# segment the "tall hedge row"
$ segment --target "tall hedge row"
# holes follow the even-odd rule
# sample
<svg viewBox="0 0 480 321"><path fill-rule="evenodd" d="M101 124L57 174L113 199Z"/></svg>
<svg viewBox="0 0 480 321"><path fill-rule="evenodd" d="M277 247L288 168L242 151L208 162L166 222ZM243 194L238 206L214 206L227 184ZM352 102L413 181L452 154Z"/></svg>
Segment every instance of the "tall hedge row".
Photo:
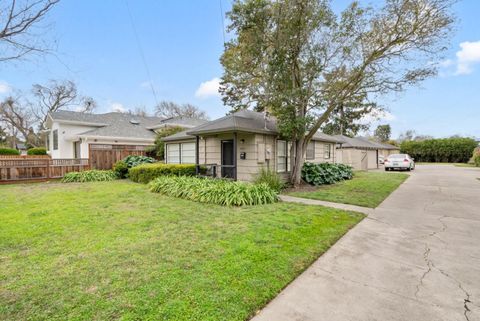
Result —
<svg viewBox="0 0 480 321"><path fill-rule="evenodd" d="M472 156L473 150L476 148L477 144L474 139L468 138L447 138L443 139L432 139L421 141L405 141L400 145L401 153L407 153L417 161L422 162L438 162L461 163L467 163Z"/></svg>

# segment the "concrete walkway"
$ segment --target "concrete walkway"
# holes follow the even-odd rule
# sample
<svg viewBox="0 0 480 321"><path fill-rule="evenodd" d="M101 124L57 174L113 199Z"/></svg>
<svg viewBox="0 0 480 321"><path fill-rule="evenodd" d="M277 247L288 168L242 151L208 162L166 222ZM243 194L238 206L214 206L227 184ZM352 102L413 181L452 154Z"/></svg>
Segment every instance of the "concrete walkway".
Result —
<svg viewBox="0 0 480 321"><path fill-rule="evenodd" d="M365 219L347 234L286 288L255 317L253 321L348 320L382 321L393 320L417 321L457 320L480 321L480 180L480 170L450 166L429 166L418 166L409 179Z"/></svg>
<svg viewBox="0 0 480 321"><path fill-rule="evenodd" d="M287 202L299 203L303 204L312 205L318 205L335 208L339 209L359 212L367 214L371 214L375 209L360 206L345 204L331 202L318 200L308 199L296 197L285 195L280 195L279 197L282 201Z"/></svg>

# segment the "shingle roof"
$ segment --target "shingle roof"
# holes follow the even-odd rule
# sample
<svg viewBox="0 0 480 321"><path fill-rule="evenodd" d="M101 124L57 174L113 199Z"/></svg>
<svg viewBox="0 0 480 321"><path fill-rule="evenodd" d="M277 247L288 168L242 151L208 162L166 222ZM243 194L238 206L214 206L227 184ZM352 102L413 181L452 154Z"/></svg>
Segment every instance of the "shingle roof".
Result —
<svg viewBox="0 0 480 321"><path fill-rule="evenodd" d="M166 125L173 124L186 127L191 127L203 123L205 121L191 118L181 118L181 117L165 119L157 117L152 117L138 116L127 113L114 112L102 114L92 114L61 110L50 114L52 120L85 123L94 126L98 126L98 128L91 129L79 134L79 136L96 137L115 137L141 139L151 140L155 139L156 133L151 129L160 128Z"/></svg>
<svg viewBox="0 0 480 321"><path fill-rule="evenodd" d="M276 118L271 116L267 117L262 113L248 110L242 110L226 116L206 123L189 130L166 137L162 140L169 141L192 138L196 135L200 135L216 133L237 131L257 133L262 133L275 135L278 134ZM325 134L317 132L312 139L336 143L342 142L341 140Z"/></svg>
<svg viewBox="0 0 480 321"><path fill-rule="evenodd" d="M399 149L398 147L388 144L371 141L364 137L356 137L352 138L347 136L341 135L335 135L334 137L338 138L343 140L344 142L341 147L348 148L353 148L376 149L390 149L392 150Z"/></svg>
<svg viewBox="0 0 480 321"><path fill-rule="evenodd" d="M149 129L156 129L164 127L165 125L178 126L185 128L193 128L204 124L208 122L208 120L186 117L174 117L170 118L164 119L157 124L153 126L149 127Z"/></svg>
<svg viewBox="0 0 480 321"><path fill-rule="evenodd" d="M342 147L347 148L358 148L373 149L377 149L380 148L372 143L372 142L365 140L357 138L352 138L347 136L341 135L336 135L333 137L335 137L344 141L342 144Z"/></svg>
<svg viewBox="0 0 480 321"><path fill-rule="evenodd" d="M191 135L190 135L186 133L190 130L185 130L180 132L179 132L169 136L162 138L163 141L175 141L184 140L195 139L195 137Z"/></svg>

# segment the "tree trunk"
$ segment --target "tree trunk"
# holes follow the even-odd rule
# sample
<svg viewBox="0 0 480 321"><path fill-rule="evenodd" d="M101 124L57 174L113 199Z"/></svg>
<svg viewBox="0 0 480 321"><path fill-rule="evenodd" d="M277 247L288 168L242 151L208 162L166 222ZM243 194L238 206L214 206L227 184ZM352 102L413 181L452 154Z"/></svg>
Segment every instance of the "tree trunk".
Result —
<svg viewBox="0 0 480 321"><path fill-rule="evenodd" d="M294 187L298 187L300 185L301 181L301 172L304 162L305 157L304 156L304 150L305 152L304 144L305 140L306 139L302 138L294 141L295 151L295 157L294 157L292 169L290 178L290 182Z"/></svg>

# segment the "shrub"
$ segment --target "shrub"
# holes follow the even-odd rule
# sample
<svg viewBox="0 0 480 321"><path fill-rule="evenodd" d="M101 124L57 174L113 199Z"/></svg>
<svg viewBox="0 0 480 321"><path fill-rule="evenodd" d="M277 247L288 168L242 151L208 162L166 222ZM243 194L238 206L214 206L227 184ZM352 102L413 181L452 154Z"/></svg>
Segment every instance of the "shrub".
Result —
<svg viewBox="0 0 480 321"><path fill-rule="evenodd" d="M27 154L28 155L47 155L47 151L46 148L42 147L35 147L37 148L32 148L28 149Z"/></svg>
<svg viewBox="0 0 480 321"><path fill-rule="evenodd" d="M126 162L122 160L121 160L117 162L116 162L113 167L113 170L116 174L118 178L124 178L127 176L129 168Z"/></svg>
<svg viewBox="0 0 480 321"><path fill-rule="evenodd" d="M401 145L401 153L407 153L417 161L420 162L438 162L461 163L466 163L472 155L472 152L477 145L474 139L468 138L461 138L453 137L455 138L435 139L430 139L422 141L404 141Z"/></svg>
<svg viewBox="0 0 480 321"><path fill-rule="evenodd" d="M118 178L115 172L111 170L87 170L89 171L75 172L66 173L62 180L63 183L78 182L84 182L107 181L112 181Z"/></svg>
<svg viewBox="0 0 480 321"><path fill-rule="evenodd" d="M162 160L166 159L165 158L165 144L163 140L161 140L165 137L170 136L183 130L185 130L181 127L177 126L170 126L172 127L167 127L162 129L157 132L157 135L154 144L153 152Z"/></svg>
<svg viewBox="0 0 480 321"><path fill-rule="evenodd" d="M20 152L18 150L10 148L0 148L0 155L20 155Z"/></svg>
<svg viewBox="0 0 480 321"><path fill-rule="evenodd" d="M353 178L353 172L351 167L347 165L341 164L335 164L325 163L315 164L306 162L302 169L302 179L306 182L312 185L319 186L319 185L332 184L343 180L347 180Z"/></svg>
<svg viewBox="0 0 480 321"><path fill-rule="evenodd" d="M156 163L154 164L145 164L134 167L129 169L129 177L132 181L142 183L147 183L156 178L162 176L174 175L175 176L191 176L195 175L195 164L170 164Z"/></svg>
<svg viewBox="0 0 480 321"><path fill-rule="evenodd" d="M259 172L256 176L254 180L255 185L256 184L260 184L264 183L268 185L269 187L278 192L280 192L284 187L284 183L279 175L274 171L270 169L267 169L262 167Z"/></svg>
<svg viewBox="0 0 480 321"><path fill-rule="evenodd" d="M477 148L474 152L472 159L473 163L476 167L480 167L480 148Z"/></svg>
<svg viewBox="0 0 480 321"><path fill-rule="evenodd" d="M143 164L155 163L157 161L153 158L145 156L129 155L122 160L127 164L128 168L130 168Z"/></svg>
<svg viewBox="0 0 480 321"><path fill-rule="evenodd" d="M259 184L255 184L217 179L191 177L183 176L177 177L173 176L165 176L157 178L149 184L151 192L160 193L169 196L177 197L199 202L230 206L236 206L266 204L272 203L278 201L277 192L264 183Z"/></svg>

